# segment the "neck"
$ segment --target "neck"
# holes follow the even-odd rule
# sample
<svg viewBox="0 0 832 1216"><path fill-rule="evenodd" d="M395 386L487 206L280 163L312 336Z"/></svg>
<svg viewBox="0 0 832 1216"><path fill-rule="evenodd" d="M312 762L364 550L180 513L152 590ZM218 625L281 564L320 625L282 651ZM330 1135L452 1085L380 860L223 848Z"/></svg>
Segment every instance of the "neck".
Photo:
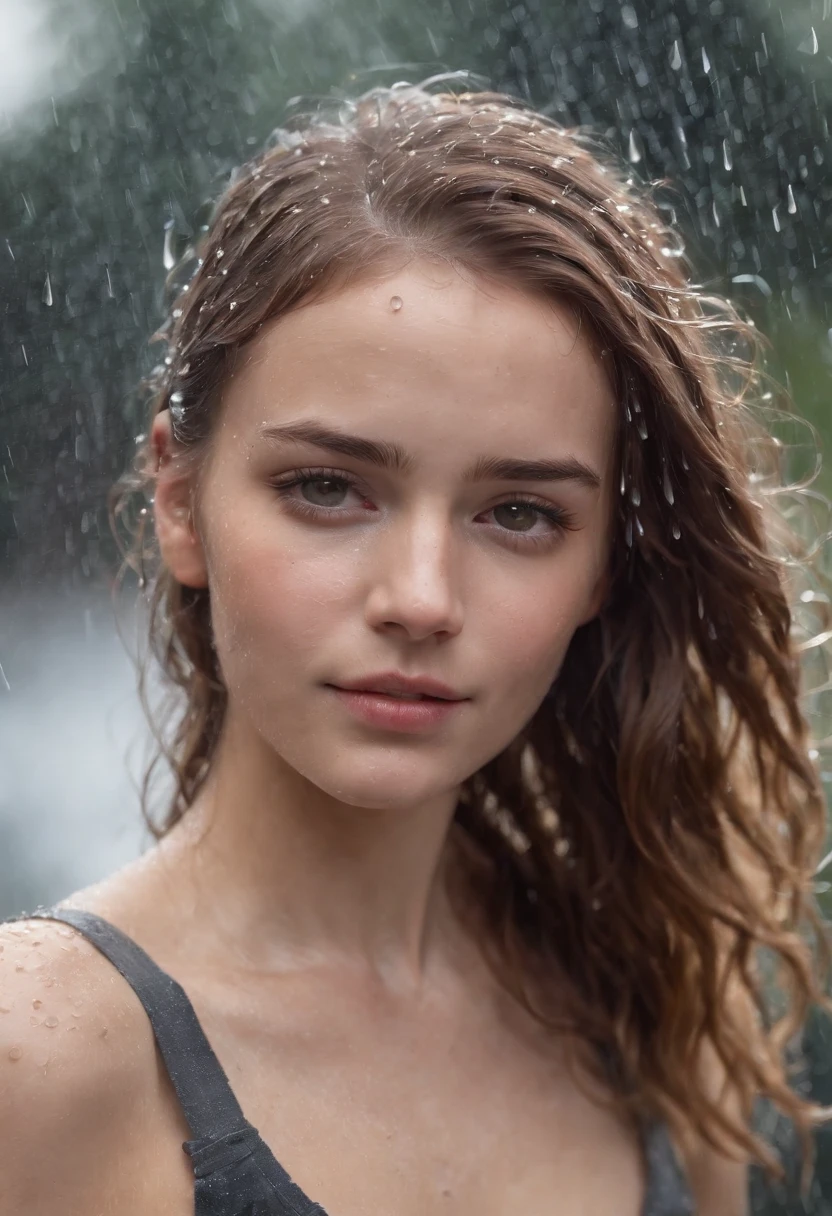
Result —
<svg viewBox="0 0 832 1216"><path fill-rule="evenodd" d="M331 963L365 968L392 988L418 986L437 946L451 929L453 920L447 896L448 850L444 847L459 791L448 791L415 808L389 810L348 805L314 787L261 742L227 724L210 773L193 806L159 847L160 858L173 864L178 894L198 906L214 941L221 943L225 958L231 949L241 964L268 969Z"/></svg>

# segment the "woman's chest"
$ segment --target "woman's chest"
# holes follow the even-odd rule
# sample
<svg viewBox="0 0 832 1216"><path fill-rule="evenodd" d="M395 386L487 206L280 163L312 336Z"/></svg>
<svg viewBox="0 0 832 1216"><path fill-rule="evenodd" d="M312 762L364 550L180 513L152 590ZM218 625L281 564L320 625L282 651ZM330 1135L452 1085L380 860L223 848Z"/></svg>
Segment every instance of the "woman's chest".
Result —
<svg viewBox="0 0 832 1216"><path fill-rule="evenodd" d="M567 1084L543 1094L534 1080L496 1059L482 1061L482 1076L474 1077L449 1058L442 1070L430 1059L415 1063L410 1075L384 1070L382 1061L335 1068L316 1080L294 1068L276 1074L266 1065L257 1077L244 1076L244 1063L235 1085L243 1110L294 1182L331 1216L438 1216L445 1213L460 1216L552 1216L595 1216L598 1212L615 1211L617 1216L640 1216L645 1184L640 1143L614 1116L595 1107ZM193 1211L193 1181L168 1093L148 1121L140 1152L122 1174L123 1194L112 1210L128 1213L150 1210L184 1216ZM228 1216L238 1216L238 1208L229 1205Z"/></svg>
<svg viewBox="0 0 832 1216"><path fill-rule="evenodd" d="M353 1019L348 1008L291 1022L242 1018L206 1027L243 1110L293 1180L332 1216L367 1216L394 1211L400 1216L429 1216L433 1212L496 1216L523 1211L525 1216L551 1216L553 1201L564 1216L614 1209L621 1216L639 1216L644 1190L641 1146L635 1133L615 1114L596 1105L583 1092L546 1036L491 1016L405 1021L370 1015Z"/></svg>

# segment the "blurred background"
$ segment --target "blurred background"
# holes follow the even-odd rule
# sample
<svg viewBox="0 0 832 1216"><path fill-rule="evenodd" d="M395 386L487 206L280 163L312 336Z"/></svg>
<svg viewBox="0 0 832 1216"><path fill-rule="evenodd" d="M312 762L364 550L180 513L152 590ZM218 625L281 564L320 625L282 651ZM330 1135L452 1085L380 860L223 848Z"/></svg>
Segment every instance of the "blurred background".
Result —
<svg viewBox="0 0 832 1216"><path fill-rule="evenodd" d="M733 297L771 341L770 367L830 449L832 368L832 144L832 0L349 0L0 0L0 917L34 909L108 873L146 846L135 788L149 749L127 651L116 633L110 597L117 563L107 524L106 491L128 462L143 424L134 388L158 358L146 341L163 319L164 277L236 165L257 151L285 116L292 97L352 96L370 87L464 68L476 74L472 85L513 91L567 124L582 124L604 137L640 178L670 180L669 198L701 283ZM820 1132L818 1181L808 1202L752 1176L752 1210L767 1213L832 1213L832 1133ZM805 1084L819 1101L832 1103L832 1033L817 1019L807 1030ZM789 1131L761 1108L766 1134L787 1144ZM817 487L829 494L832 478L824 467ZM124 614L128 646L135 620Z"/></svg>

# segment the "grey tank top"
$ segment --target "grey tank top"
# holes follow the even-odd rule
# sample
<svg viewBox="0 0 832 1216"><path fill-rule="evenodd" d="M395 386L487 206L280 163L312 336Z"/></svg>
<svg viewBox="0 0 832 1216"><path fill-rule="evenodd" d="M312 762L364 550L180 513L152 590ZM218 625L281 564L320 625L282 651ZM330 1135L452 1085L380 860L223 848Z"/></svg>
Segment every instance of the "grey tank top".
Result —
<svg viewBox="0 0 832 1216"><path fill-rule="evenodd" d="M292 1180L254 1127L246 1120L225 1073L207 1039L183 987L154 963L136 942L106 920L90 912L52 907L14 918L19 920L37 918L61 921L76 929L107 957L133 989L148 1015L157 1045L192 1135L182 1146L194 1166L194 1216L328 1216L324 1208L308 1197ZM655 1121L645 1126L643 1134L647 1184L641 1216L696 1216L692 1194L664 1123Z"/></svg>

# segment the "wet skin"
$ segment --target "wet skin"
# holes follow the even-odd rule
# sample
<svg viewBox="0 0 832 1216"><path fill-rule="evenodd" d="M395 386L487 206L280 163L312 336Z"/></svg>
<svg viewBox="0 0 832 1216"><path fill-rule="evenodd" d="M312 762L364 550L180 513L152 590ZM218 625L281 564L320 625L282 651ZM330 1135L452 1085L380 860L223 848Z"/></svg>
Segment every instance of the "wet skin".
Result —
<svg viewBox="0 0 832 1216"><path fill-rule="evenodd" d="M417 262L307 305L263 330L241 354L203 464L183 463L163 413L152 430L158 465L156 523L164 560L181 583L210 589L217 652L228 691L228 715L212 770L191 811L164 841L134 864L71 899L117 923L185 986L247 1115L299 1183L334 1216L540 1213L639 1213L643 1190L641 1153L633 1130L582 1094L566 1067L568 1046L542 1031L496 983L448 900L449 826L461 782L509 744L533 714L557 673L575 629L598 612L607 590L615 411L603 361L569 309L437 265ZM0 1066L31 1116L16 1129L15 1211L50 1213L59 1187L62 1213L192 1211L192 1178L180 1144L188 1135L135 996L94 949L56 926L4 929ZM441 679L465 698L448 718L413 734L372 725L351 714L330 686L389 669ZM508 457L560 466L548 479L496 477L494 464ZM332 432L372 441L398 468L332 449ZM34 999L41 999L58 1025L30 1024ZM541 991L557 1006L557 989L540 976ZM49 1144L49 1178L39 1166Z"/></svg>

